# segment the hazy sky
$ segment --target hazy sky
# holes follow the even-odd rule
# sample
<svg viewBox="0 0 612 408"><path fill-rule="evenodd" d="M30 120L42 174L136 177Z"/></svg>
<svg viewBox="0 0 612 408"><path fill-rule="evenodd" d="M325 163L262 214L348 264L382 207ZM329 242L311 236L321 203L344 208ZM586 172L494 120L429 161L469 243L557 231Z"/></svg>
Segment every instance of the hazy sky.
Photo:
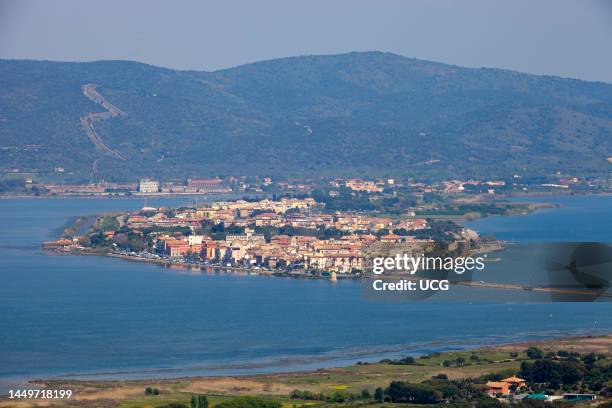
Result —
<svg viewBox="0 0 612 408"><path fill-rule="evenodd" d="M531 73L548 74L612 82L612 0L530 0L416 1L308 0L301 1L279 0L210 1L198 0L157 1L113 0L92 1L84 0L0 0L0 58L19 58L76 61L104 59L129 59L179 69L213 70L264 59L307 54L324 54L371 50L391 51L402 55L473 67L502 67Z"/></svg>

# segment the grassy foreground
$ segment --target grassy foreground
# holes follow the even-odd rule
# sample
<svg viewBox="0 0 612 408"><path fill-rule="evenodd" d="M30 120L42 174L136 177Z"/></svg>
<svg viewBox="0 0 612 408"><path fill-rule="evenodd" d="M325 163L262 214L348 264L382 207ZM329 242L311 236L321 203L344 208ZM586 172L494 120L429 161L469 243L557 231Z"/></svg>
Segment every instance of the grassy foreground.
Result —
<svg viewBox="0 0 612 408"><path fill-rule="evenodd" d="M416 360L416 364L398 365L384 363L360 364L339 368L322 369L306 372L224 377L198 377L157 380L104 381L55 380L40 380L33 382L30 388L71 389L76 397L66 401L0 399L0 407L67 406L106 407L156 407L172 403L181 403L189 406L192 394L206 394L212 407L218 403L236 396L259 396L280 401L284 407L322 405L326 403L315 401L298 401L290 399L290 393L296 389L329 395L337 391L343 391L358 394L367 389L372 394L377 387L384 387L392 381L420 382L439 374L446 374L449 379L476 378L482 375L520 369L521 361L529 361L525 351L529 346L535 346L546 352L561 350L601 354L612 356L612 335L593 337L577 337L503 345L479 349L438 353ZM383 404L373 402L353 402L352 406L374 405L378 406L397 404ZM144 389L149 387L159 390L159 395L145 395ZM463 365L457 366L458 359Z"/></svg>

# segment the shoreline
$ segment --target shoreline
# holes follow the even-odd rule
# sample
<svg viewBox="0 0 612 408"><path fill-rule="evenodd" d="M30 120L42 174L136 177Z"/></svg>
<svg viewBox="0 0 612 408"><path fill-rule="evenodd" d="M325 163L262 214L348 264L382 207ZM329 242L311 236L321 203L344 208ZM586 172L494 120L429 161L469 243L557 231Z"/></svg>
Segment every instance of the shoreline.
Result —
<svg viewBox="0 0 612 408"><path fill-rule="evenodd" d="M236 197L251 196L251 195L255 196L263 194L257 192L253 193L245 192L226 192L222 193L188 193L148 194L136 195L132 194L128 195L58 195L41 195L37 196L33 195L0 195L0 199L4 199L8 200L13 199L107 199L111 200L116 199L132 199L139 200L151 198L155 199L178 198L187 198L191 197L198 198L203 198L219 196L231 196L235 195Z"/></svg>
<svg viewBox="0 0 612 408"><path fill-rule="evenodd" d="M477 377L483 374L511 369L518 370L521 358L511 356L523 353L529 347L537 347L545 351L555 351L559 350L612 354L612 333L608 329L597 334L582 334L544 337L491 344L471 345L461 348L448 343L446 349L422 347L427 351L420 354L408 353L423 362L411 365L393 365L380 360L376 362L356 362L346 365L288 371L275 371L264 373L225 375L203 375L130 379L109 379L42 377L27 380L28 388L67 389L74 390L77 401L112 401L116 402L142 400L144 388L153 386L161 390L161 395L168 395L174 398L184 397L188 393L205 393L212 396L223 396L254 395L279 397L286 396L295 388L323 392L331 392L341 386L352 391L358 391L365 386L369 388L394 379L424 380L437 373L443 373L452 379ZM470 355L480 356L480 362L465 366L443 367L439 360ZM0 395L0 407L26 406L40 406L41 400L20 401L18 405L12 405L15 401L7 399L6 395ZM426 354L435 358L424 360L419 358ZM71 401L63 401L67 405L75 403Z"/></svg>
<svg viewBox="0 0 612 408"><path fill-rule="evenodd" d="M290 271L281 270L277 271L250 268L245 266L230 266L219 264L204 264L183 262L181 261L173 262L167 259L149 258L118 253L98 253L84 250L78 251L75 250L63 252L64 251L44 250L44 254L53 255L80 256L97 256L113 258L134 262L155 264L161 266L170 268L175 267L188 270L198 270L202 271L213 270L243 274L272 277L286 277L302 279L312 279L331 280L331 276L314 275L303 273L293 273ZM507 242L497 240L495 245L490 245L484 248L475 249L468 252L465 256L493 253L503 251L506 247ZM367 274L350 274L336 273L336 279L341 280L351 280L374 279L378 277ZM397 274L393 275L384 275L389 278L404 278L408 275L402 274Z"/></svg>
<svg viewBox="0 0 612 408"><path fill-rule="evenodd" d="M325 276L318 276L306 274L294 274L287 271L278 271L280 272L262 270L262 269L257 270L245 267L220 265L203 265L184 262L173 262L163 259L154 259L115 253L96 253L85 251L81 251L77 252L73 251L68 252L54 251L43 251L50 255L83 256L96 256L114 258L129 261L143 263L148 263L170 268L175 267L187 270L198 269L196 270L204 271L208 269L234 273L254 275L270 277L285 277L303 279L313 279L330 280L330 278ZM365 278L362 276L349 274L345 275L340 274L336 276L339 280L348 279L355 280Z"/></svg>
<svg viewBox="0 0 612 408"><path fill-rule="evenodd" d="M275 371L255 373L216 375L196 375L147 377L131 379L127 378L109 378L97 380L92 377L103 377L106 373L79 374L63 377L47 377L31 379L27 381L32 384L58 381L77 382L81 381L106 382L139 382L162 381L189 380L219 378L265 378L281 376L296 376L329 370L343 369L362 364L379 364L380 360L384 359L388 353L382 353L345 365L324 365L315 369L300 369L284 371ZM545 345L568 343L590 339L609 338L612 345L612 332L603 332L595 335L583 334L577 334L558 337L545 335L537 339L530 339L526 338L515 341L495 343L482 343L478 344L472 343L464 347L459 346L460 342L455 342L451 340L443 341L439 340L426 342L420 345L419 349L427 350L427 353L421 352L409 352L401 353L417 358L427 354L442 354L456 352L483 350L513 349L538 345ZM184 372L185 368L170 368L166 371ZM316 357L311 360L316 362ZM145 372L154 370L142 370Z"/></svg>
<svg viewBox="0 0 612 408"><path fill-rule="evenodd" d="M231 195L243 196L272 194L274 192L235 192L230 192L185 193L149 194L111 195L112 194L96 195L79 194L69 195L37 195L17 194L18 195L4 194L0 195L0 199L66 199L70 198L83 199L134 199L153 198L157 199L189 197L201 197ZM518 191L511 194L498 194L495 198L507 199L525 197L540 197L545 198L551 196L612 196L612 191L589 192L553 191L531 192L522 192Z"/></svg>
<svg viewBox="0 0 612 408"><path fill-rule="evenodd" d="M250 192L246 191L227 191L225 192L185 193L148 193L116 194L109 193L105 194L55 194L57 195L47 194L36 195L30 194L0 194L0 199L25 198L110 198L135 198L139 199L146 198L187 197L191 196L195 197L236 194L237 195L263 195L277 193L282 193L282 191ZM599 195L608 196L612 195L612 191L567 191L565 188L558 191L517 191L509 193L499 193L494 196L499 198L520 197L530 197L567 196L586 196ZM480 194L474 194L475 197Z"/></svg>
<svg viewBox="0 0 612 408"><path fill-rule="evenodd" d="M59 255L69 255L100 256L121 259L127 261L156 264L167 268L177 267L181 269L190 270L209 271L213 272L236 273L242 275L251 275L278 278L288 278L314 280L325 280L331 283L341 280L352 280L356 281L381 279L379 276L365 275L350 275L336 274L336 281L327 276L321 276L306 274L293 274L289 272L279 272L255 270L245 267L217 265L197 265L179 262L173 263L162 260L137 257L127 255L110 253L111 254L100 254L94 253L81 252L77 253L53 253ZM593 292L589 290L574 289L502 283L480 281L476 282L472 281L453 281L449 284L476 289L485 289L523 291L528 291L544 293L551 293L581 296L592 296ZM386 275L386 279L405 279L413 275L398 275ZM604 298L612 298L612 293L602 293L597 296ZM503 246L498 249L485 252L490 253L502 251L506 247ZM478 251L474 251L473 254L486 253Z"/></svg>
<svg viewBox="0 0 612 408"><path fill-rule="evenodd" d="M109 252L105 253L95 252L88 247L80 250L76 249L68 251L56 250L44 250L45 253L64 255L73 255L102 256L136 262L156 264L165 268L173 268L211 272L226 272L249 275L317 280L328 280L332 282L339 280L371 280L379 277L365 273L355 274L335 273L332 279L332 273L324 274L313 274L288 270L271 270L261 267L257 269L251 267L219 264L206 264L159 258ZM523 291L546 292L575 295L591 295L592 293L588 291L547 287L520 285L513 285L491 282L483 282L457 281L452 284L466 287ZM524 204L528 206L528 212L511 214L495 215L495 217L516 216L526 216L540 210L552 210L562 208L562 204L543 202L527 202L513 201L514 204ZM464 256L474 256L482 254L501 252L508 247L509 241L497 240L482 247L469 250ZM406 278L405 274L385 275L390 279L399 278ZM465 219L461 222L462 226L473 220ZM523 194L522 196L528 196L537 197L542 195ZM604 294L603 297L612 297L612 294ZM500 259L493 259L490 261L497 261Z"/></svg>

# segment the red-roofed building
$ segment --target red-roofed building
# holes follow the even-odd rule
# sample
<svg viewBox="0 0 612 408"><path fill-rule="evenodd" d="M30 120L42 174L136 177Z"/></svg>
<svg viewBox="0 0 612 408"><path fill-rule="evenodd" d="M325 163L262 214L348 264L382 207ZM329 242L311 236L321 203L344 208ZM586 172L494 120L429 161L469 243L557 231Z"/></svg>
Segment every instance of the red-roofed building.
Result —
<svg viewBox="0 0 612 408"><path fill-rule="evenodd" d="M197 244L189 245L189 242L184 240L169 239L164 241L165 250L166 254L172 257L184 256L188 254L195 254L199 255L202 251L202 244Z"/></svg>
<svg viewBox="0 0 612 408"><path fill-rule="evenodd" d="M382 236L380 239L381 242L398 242L402 240L402 237L398 235L394 234L389 234Z"/></svg>
<svg viewBox="0 0 612 408"><path fill-rule="evenodd" d="M505 382L501 381L490 381L486 383L486 393L493 397L497 396L498 395L508 395L509 393L509 384Z"/></svg>

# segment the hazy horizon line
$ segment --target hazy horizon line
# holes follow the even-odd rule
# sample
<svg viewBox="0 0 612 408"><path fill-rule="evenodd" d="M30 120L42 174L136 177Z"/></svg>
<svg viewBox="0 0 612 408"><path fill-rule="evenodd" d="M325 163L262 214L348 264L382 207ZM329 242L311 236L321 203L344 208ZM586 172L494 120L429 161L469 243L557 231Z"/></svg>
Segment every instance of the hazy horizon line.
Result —
<svg viewBox="0 0 612 408"><path fill-rule="evenodd" d="M263 59L225 67L213 70L199 69L190 69L172 68L167 66L159 65L134 59L104 59L82 60L75 59L71 60L62 60L27 58L12 58L0 57L0 61L17 61L38 62L61 63L89 64L107 62L123 62L140 64L162 69L179 72L197 72L214 73L246 66L267 62L282 60L315 57L330 57L354 54L388 54L404 58L418 61L438 64L465 69L486 69L503 71L543 77L548 77L594 83L600 83L608 85L612 85L612 81L596 80L542 73L535 73L502 67L490 66L469 66L434 60L406 56L396 52L376 50L369 50L367 51L352 51L328 53L306 54L299 54L287 56Z"/></svg>

